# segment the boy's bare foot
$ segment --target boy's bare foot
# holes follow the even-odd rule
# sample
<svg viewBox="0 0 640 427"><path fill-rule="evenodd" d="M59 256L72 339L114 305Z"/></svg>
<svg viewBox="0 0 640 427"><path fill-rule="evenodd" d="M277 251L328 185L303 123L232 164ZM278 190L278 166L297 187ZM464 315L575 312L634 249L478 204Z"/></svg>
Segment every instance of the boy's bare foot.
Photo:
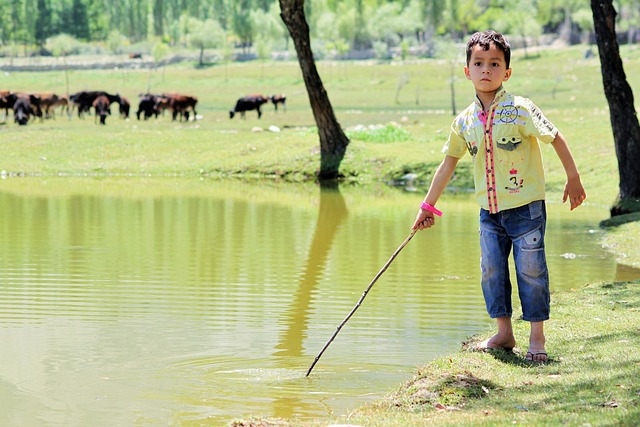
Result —
<svg viewBox="0 0 640 427"><path fill-rule="evenodd" d="M483 351L489 349L501 349L506 351L511 352L515 346L515 337L502 337L497 334L490 338L481 342L476 345L475 349L478 351Z"/></svg>

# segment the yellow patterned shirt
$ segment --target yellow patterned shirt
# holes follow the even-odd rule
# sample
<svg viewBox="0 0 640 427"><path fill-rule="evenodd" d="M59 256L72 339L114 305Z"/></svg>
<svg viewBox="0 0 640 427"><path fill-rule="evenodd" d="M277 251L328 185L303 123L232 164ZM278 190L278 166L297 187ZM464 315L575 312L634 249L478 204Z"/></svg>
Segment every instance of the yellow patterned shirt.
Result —
<svg viewBox="0 0 640 427"><path fill-rule="evenodd" d="M545 199L545 181L541 150L538 142L551 143L557 134L558 130L529 99L512 95L501 88L497 93L486 115L479 100L472 104L457 116L452 124L449 137L442 151L447 155L461 159L467 151L472 155L474 166L475 195L481 207L493 213L525 205L533 201Z"/></svg>

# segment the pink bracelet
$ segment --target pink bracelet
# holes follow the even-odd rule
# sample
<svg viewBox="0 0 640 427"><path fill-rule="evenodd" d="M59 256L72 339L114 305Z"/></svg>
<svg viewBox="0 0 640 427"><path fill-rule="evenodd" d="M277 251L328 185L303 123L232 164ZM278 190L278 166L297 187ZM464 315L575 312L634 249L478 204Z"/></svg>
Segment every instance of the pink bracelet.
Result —
<svg viewBox="0 0 640 427"><path fill-rule="evenodd" d="M439 210L433 206L425 202L422 202L420 206L421 209L431 212L436 215L441 216L442 216L443 213Z"/></svg>

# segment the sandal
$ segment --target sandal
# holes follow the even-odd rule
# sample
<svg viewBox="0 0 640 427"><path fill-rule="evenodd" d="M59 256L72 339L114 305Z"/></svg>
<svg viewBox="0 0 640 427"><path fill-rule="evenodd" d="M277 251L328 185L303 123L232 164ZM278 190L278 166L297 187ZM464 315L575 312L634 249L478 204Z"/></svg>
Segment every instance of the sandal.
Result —
<svg viewBox="0 0 640 427"><path fill-rule="evenodd" d="M533 363L537 363L542 364L547 362L548 360L548 356L546 352L547 351L541 350L537 351L533 350L529 350L526 355L525 360L528 362Z"/></svg>

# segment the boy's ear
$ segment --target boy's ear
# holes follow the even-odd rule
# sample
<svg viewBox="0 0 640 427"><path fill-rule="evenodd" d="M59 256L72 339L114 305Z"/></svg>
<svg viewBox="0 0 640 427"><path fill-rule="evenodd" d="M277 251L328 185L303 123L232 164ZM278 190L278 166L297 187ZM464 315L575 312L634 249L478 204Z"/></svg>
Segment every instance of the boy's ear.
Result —
<svg viewBox="0 0 640 427"><path fill-rule="evenodd" d="M506 71L505 76L503 80L504 81L506 82L510 77L512 72L512 69L510 68L509 67Z"/></svg>
<svg viewBox="0 0 640 427"><path fill-rule="evenodd" d="M471 80L470 73L470 71L467 65L466 67L465 65L464 69L464 73L467 78L467 79Z"/></svg>

